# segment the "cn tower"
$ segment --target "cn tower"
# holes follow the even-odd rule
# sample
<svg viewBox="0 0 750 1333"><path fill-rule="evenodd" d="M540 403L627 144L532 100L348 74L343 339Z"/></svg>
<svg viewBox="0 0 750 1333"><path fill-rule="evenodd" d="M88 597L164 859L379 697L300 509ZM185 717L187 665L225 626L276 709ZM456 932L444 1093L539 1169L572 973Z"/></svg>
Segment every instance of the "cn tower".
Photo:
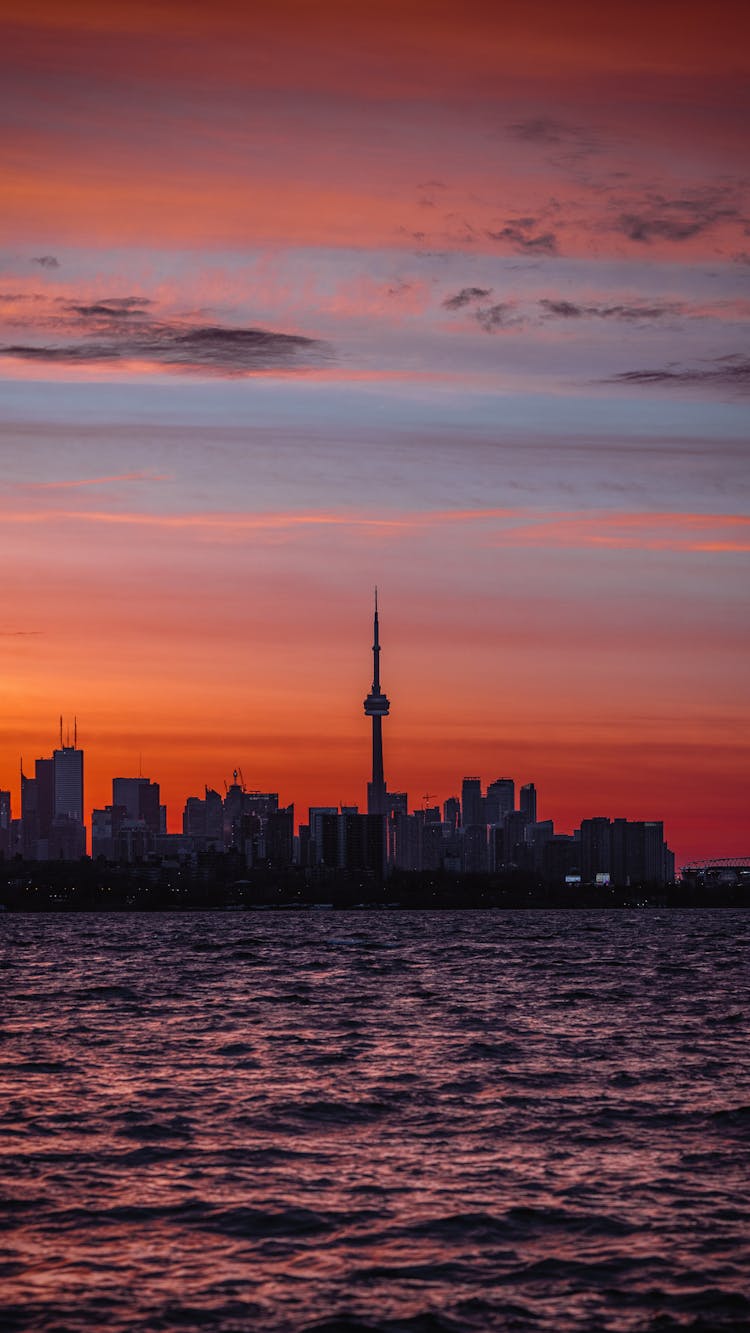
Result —
<svg viewBox="0 0 750 1333"><path fill-rule="evenodd" d="M372 718L372 779L368 786L368 814L387 815L387 791L384 776L382 742L382 718L389 714L389 700L381 690L379 655L380 657L377 587L375 593L373 659L373 681L371 690L364 702L365 715Z"/></svg>

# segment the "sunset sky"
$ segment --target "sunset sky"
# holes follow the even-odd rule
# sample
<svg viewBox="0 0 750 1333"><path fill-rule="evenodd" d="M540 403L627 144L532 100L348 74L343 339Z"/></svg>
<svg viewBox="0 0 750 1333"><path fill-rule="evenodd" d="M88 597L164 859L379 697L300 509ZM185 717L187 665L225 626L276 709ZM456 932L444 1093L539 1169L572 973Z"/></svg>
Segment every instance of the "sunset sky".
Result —
<svg viewBox="0 0 750 1333"><path fill-rule="evenodd" d="M750 853L748 769L748 441L750 370L750 11L745 3L482 3L192 0L26 0L0 28L0 543L4 587L0 645L0 779L20 814L18 770L55 747L59 714L76 717L86 757L86 810L111 801L111 777L142 772L161 784L172 830L180 828L183 800L242 771L248 787L279 791L281 803L365 802L370 739L361 704L370 685L372 588L380 587L383 684L393 705L384 729L386 781L418 807L458 792L463 774L537 782L540 815L567 833L586 815L662 818L677 859Z"/></svg>

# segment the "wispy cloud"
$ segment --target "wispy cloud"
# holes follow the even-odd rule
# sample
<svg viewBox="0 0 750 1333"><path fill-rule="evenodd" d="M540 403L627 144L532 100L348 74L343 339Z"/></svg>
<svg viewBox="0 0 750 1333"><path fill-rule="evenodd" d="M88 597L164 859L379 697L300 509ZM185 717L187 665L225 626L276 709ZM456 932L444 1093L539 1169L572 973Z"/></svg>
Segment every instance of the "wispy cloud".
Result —
<svg viewBox="0 0 750 1333"><path fill-rule="evenodd" d="M674 197L654 193L647 196L643 206L621 212L615 225L629 240L646 245L658 240L678 243L687 241L706 232L717 224L724 222L746 222L733 191L727 187L701 190Z"/></svg>
<svg viewBox="0 0 750 1333"><path fill-rule="evenodd" d="M622 372L603 382L636 385L656 385L727 389L747 392L750 388L750 358L739 353L715 359L711 364L694 367L669 366L665 367L640 369Z"/></svg>
<svg viewBox="0 0 750 1333"><path fill-rule="evenodd" d="M58 259L52 255L41 255L43 256L33 257L31 262L36 264L46 269L56 269L60 267Z"/></svg>
<svg viewBox="0 0 750 1333"><path fill-rule="evenodd" d="M443 300L442 305L449 310L458 310L463 308L470 304L488 297L491 295L492 288L483 288L472 286L463 288L453 296L447 297Z"/></svg>
<svg viewBox="0 0 750 1333"><path fill-rule="evenodd" d="M503 242L513 246L516 251L521 253L543 255L556 255L558 247L556 234L551 231L536 231L534 218L510 219L499 230L487 230L486 236L494 242Z"/></svg>
<svg viewBox="0 0 750 1333"><path fill-rule="evenodd" d="M66 309L86 319L91 318L107 320L137 316L142 317L153 303L149 298L141 297L113 297L86 304L66 303Z"/></svg>
<svg viewBox="0 0 750 1333"><path fill-rule="evenodd" d="M479 508L375 514L371 512L329 511L186 513L164 514L96 510L4 512L3 522L39 524L53 522L131 528L167 533L183 532L192 539L202 537L211 542L237 542L263 531L291 535L312 529L345 528L406 537L456 526L475 529L482 546L595 549L600 548L682 552L739 553L750 552L750 516L731 514L701 514L677 512L563 511L552 512L520 508Z"/></svg>
<svg viewBox="0 0 750 1333"><path fill-rule="evenodd" d="M168 481L172 478L167 474L160 474L141 471L129 473L97 477L34 483L28 483L27 489L45 491L49 490L70 489L125 483L134 483Z"/></svg>
<svg viewBox="0 0 750 1333"><path fill-rule="evenodd" d="M466 309L485 331L489 333L519 325L523 322L517 313L516 303L512 301L480 304L492 295L492 288L473 287L462 288L458 293L443 300L443 307L453 312Z"/></svg>
<svg viewBox="0 0 750 1333"><path fill-rule="evenodd" d="M500 330L522 325L523 321L516 313L516 307L514 302L499 302L491 305L478 307L475 312L475 318L485 332L491 333Z"/></svg>
<svg viewBox="0 0 750 1333"><path fill-rule="evenodd" d="M138 296L102 300L95 302L66 302L62 333L69 335L40 343L28 341L0 345L0 356L32 362L74 366L138 362L151 367L213 375L240 375L269 369L316 365L330 356L330 347L320 339L262 328L200 323L175 319L154 319L146 308L152 303Z"/></svg>
<svg viewBox="0 0 750 1333"><path fill-rule="evenodd" d="M541 299L538 304L546 317L566 319L595 318L620 320L628 322L650 321L684 313L684 304L677 302L614 304L580 304L565 300Z"/></svg>
<svg viewBox="0 0 750 1333"><path fill-rule="evenodd" d="M750 553L750 517L742 515L724 515L673 513L599 513L574 512L551 515L523 525L514 532L500 534L497 544L507 546L590 548L717 554Z"/></svg>

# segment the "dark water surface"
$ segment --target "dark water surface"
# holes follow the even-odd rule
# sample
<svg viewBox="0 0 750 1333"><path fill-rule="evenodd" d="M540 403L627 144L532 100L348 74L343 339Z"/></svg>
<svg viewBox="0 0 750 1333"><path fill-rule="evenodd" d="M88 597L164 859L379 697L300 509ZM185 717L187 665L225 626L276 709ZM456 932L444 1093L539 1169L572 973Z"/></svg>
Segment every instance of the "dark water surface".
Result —
<svg viewBox="0 0 750 1333"><path fill-rule="evenodd" d="M286 1330L648 1330L750 1329L750 1081L747 1047L749 913L727 912L295 912L138 915L7 915L0 919L1 967L0 1192L2 1328L43 1333Z"/></svg>

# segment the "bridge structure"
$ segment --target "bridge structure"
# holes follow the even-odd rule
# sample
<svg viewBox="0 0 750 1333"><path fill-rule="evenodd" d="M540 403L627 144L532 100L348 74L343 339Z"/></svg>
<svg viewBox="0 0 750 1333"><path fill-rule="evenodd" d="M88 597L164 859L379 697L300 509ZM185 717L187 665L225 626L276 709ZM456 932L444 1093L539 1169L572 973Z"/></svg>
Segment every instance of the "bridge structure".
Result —
<svg viewBox="0 0 750 1333"><path fill-rule="evenodd" d="M689 862L681 867L681 876L683 880L706 884L714 883L723 885L744 884L750 885L750 854L745 856L717 857Z"/></svg>

